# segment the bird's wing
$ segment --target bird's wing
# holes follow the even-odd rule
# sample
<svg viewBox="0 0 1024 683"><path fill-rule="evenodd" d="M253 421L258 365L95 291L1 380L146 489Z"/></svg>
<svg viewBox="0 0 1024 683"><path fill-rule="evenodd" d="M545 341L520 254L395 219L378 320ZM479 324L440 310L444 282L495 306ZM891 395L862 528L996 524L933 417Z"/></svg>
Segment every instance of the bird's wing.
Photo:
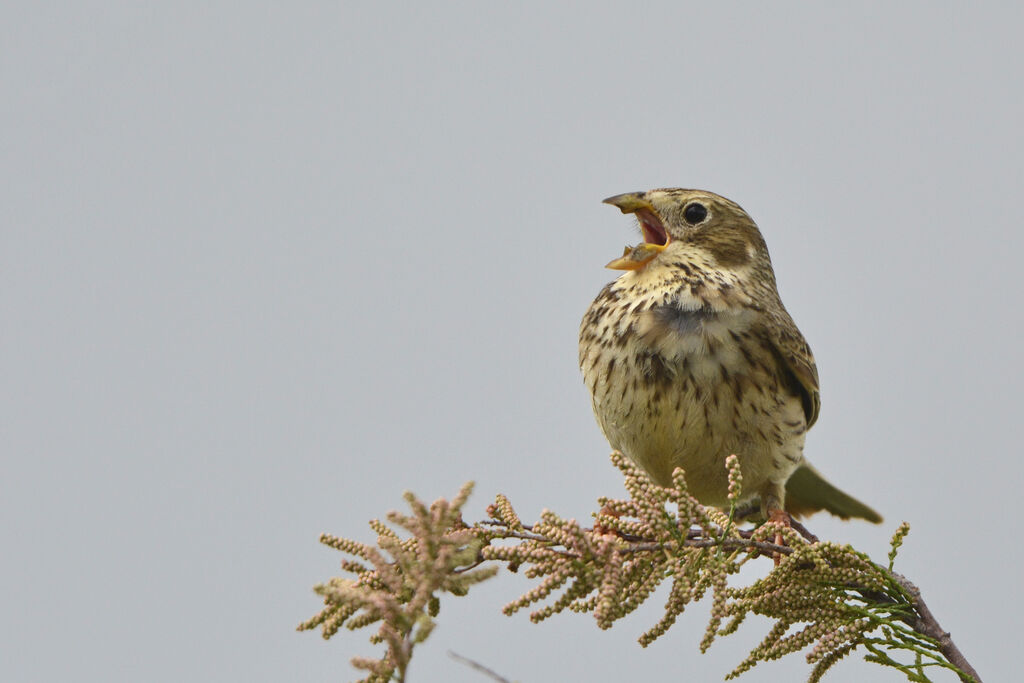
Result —
<svg viewBox="0 0 1024 683"><path fill-rule="evenodd" d="M809 346L787 312L782 311L773 315L765 330L779 359L782 370L790 376L792 386L801 398L807 422L808 429L816 422L820 409L820 397L818 375L813 355Z"/></svg>

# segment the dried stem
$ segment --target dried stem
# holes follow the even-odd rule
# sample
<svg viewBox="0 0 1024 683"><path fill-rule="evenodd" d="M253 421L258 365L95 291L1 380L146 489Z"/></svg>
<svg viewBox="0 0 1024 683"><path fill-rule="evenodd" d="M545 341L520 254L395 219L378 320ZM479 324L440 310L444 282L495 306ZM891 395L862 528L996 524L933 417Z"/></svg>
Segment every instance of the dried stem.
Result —
<svg viewBox="0 0 1024 683"><path fill-rule="evenodd" d="M500 683L513 683L508 679L503 677L489 668L471 659L462 656L452 651L448 651L449 657L466 665L475 670L480 672L496 681Z"/></svg>

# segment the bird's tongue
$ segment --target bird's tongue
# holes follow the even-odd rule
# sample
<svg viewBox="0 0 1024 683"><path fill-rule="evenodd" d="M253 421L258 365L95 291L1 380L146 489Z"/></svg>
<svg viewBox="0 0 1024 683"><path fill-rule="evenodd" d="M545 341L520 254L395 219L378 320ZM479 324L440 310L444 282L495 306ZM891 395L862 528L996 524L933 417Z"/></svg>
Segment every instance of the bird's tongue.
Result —
<svg viewBox="0 0 1024 683"><path fill-rule="evenodd" d="M641 229L646 243L663 247L667 245L668 239L667 234L660 220L654 212L646 209L639 209L635 213L640 223Z"/></svg>

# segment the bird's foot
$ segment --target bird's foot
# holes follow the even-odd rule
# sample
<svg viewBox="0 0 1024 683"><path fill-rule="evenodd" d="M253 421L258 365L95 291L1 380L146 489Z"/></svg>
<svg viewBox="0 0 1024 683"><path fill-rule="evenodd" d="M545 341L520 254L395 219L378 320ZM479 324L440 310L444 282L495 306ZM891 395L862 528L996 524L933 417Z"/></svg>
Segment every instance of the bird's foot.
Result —
<svg viewBox="0 0 1024 683"><path fill-rule="evenodd" d="M787 528L792 528L793 524L793 520L790 514L784 510L780 509L771 509L768 515L768 521L774 523L781 525ZM775 536L775 544L780 546L785 544L784 538L781 532L777 532ZM776 552L773 556L775 566L779 566L781 562L781 554Z"/></svg>
<svg viewBox="0 0 1024 683"><path fill-rule="evenodd" d="M599 521L595 521L593 532L599 535L619 535L618 530L603 526ZM598 519L603 516L611 517L617 519L621 517L621 513L613 509L606 504L597 514Z"/></svg>

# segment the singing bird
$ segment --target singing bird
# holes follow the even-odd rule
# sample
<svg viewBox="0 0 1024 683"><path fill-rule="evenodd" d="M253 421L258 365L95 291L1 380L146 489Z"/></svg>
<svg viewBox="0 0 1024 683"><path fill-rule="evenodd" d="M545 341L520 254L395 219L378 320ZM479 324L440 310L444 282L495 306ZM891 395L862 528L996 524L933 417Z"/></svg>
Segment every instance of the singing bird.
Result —
<svg viewBox="0 0 1024 683"><path fill-rule="evenodd" d="M767 246L756 224L739 205L715 193L686 189L658 189L613 196L603 201L637 217L645 242L607 265L625 272L602 290L586 312L580 328L579 361L598 422L609 442L644 470L657 485L670 486L673 468L683 467L689 491L703 504L727 508L728 481L725 460L731 453L739 456L745 506L781 522L824 509L843 519L860 518L877 523L883 521L879 513L830 484L803 456L805 434L818 418L820 406L818 374L810 348L781 302Z"/></svg>

